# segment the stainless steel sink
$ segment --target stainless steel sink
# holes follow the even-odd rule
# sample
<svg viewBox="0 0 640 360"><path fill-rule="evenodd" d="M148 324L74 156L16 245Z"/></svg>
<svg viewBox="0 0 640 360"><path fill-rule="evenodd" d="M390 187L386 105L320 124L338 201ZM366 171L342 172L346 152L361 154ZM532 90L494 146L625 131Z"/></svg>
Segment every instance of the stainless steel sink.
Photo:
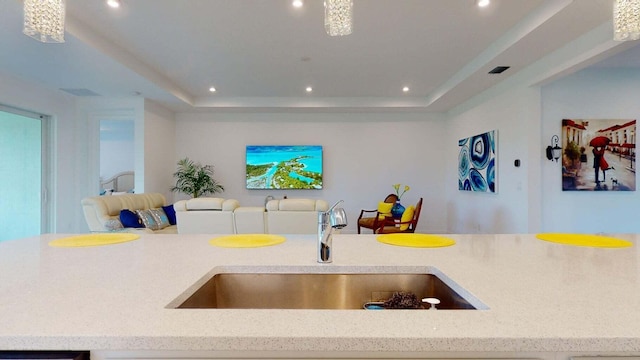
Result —
<svg viewBox="0 0 640 360"><path fill-rule="evenodd" d="M215 273L207 279L203 279L204 283L187 292L173 302L167 307L180 309L197 308L242 309L362 309L365 303L386 301L396 292L412 292L419 298L434 297L441 301L437 308L441 310L476 309L487 309L486 305L468 293L464 298L444 281L466 292L442 274L426 273L268 273L251 272L253 273ZM424 308L430 308L427 303Z"/></svg>

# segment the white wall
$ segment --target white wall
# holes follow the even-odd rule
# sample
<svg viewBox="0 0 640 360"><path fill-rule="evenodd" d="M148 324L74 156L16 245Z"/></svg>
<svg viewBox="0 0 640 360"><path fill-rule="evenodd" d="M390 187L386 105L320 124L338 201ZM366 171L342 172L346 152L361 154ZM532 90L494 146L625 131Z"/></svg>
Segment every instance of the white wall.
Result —
<svg viewBox="0 0 640 360"><path fill-rule="evenodd" d="M445 196L445 159L443 150L445 145L445 124L441 115L421 113L303 113L222 114L184 113L176 115L176 145L177 159L187 157L195 161L214 166L214 178L224 185L225 192L216 196L238 199L243 206L263 206L266 195L323 199L331 203L341 199L345 200L344 207L348 214L349 225L343 232L356 233L356 221L361 209L375 209L378 203L388 194L393 192L392 183L408 184L412 189L401 199L404 204L416 203L421 196L425 199L418 228L421 232L441 233L446 231ZM246 190L245 155L246 145L279 145L323 145L323 190ZM175 198L184 198L183 194Z"/></svg>
<svg viewBox="0 0 640 360"><path fill-rule="evenodd" d="M596 69L582 71L544 87L542 93L542 142L544 146L549 145L552 135L561 135L561 119L638 119L640 114L640 71L631 69L626 70ZM543 214L543 230L556 232L605 233L636 233L640 231L638 216L640 212L640 195L637 190L633 192L591 191L562 191L560 164L546 161L542 169L543 205L545 210Z"/></svg>
<svg viewBox="0 0 640 360"><path fill-rule="evenodd" d="M133 171L134 167L134 160L132 154L134 154L134 140L101 140L100 145L100 176L104 181L119 173L126 171Z"/></svg>
<svg viewBox="0 0 640 360"><path fill-rule="evenodd" d="M539 88L518 88L497 96L459 114L452 114L447 122L446 160L447 218L447 231L451 233L525 233L535 231L539 217L539 189L538 182L539 156L536 151L538 147L530 143L538 144L539 135L540 101ZM497 194L458 191L458 176L457 165L459 149L457 140L497 129L498 137ZM518 158L521 162L520 167L515 167L514 162Z"/></svg>
<svg viewBox="0 0 640 360"><path fill-rule="evenodd" d="M176 155L175 116L173 113L156 103L149 101L145 101L144 106L144 186L145 192L155 192L164 194L170 204L173 200L173 193L169 190L173 184L173 179L172 175L175 170ZM197 137L198 141L207 142L203 138Z"/></svg>
<svg viewBox="0 0 640 360"><path fill-rule="evenodd" d="M52 165L53 188L49 192L52 198L54 211L51 231L64 232L76 232L85 224L80 205L83 174L87 171L86 164L86 152L82 151L86 144L85 127L78 122L74 97L59 91L46 89L41 86L24 81L8 74L0 73L0 103L17 108L52 116L54 131L52 149Z"/></svg>

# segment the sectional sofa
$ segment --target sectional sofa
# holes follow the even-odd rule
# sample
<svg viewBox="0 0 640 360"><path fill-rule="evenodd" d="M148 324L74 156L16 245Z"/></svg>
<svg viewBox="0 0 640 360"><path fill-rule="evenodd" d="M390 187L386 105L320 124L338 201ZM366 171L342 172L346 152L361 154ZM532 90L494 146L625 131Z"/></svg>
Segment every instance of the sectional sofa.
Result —
<svg viewBox="0 0 640 360"><path fill-rule="evenodd" d="M170 219L170 210L175 212L175 224L152 230L143 226L128 228L115 227L119 231L154 233L205 234L243 234L258 233L281 234L313 234L317 232L318 211L328 211L329 205L325 200L303 199L291 199L271 200L263 207L240 206L239 202L234 199L212 198L198 198L177 201L172 205L167 205L165 197L158 193L145 193L141 194L127 194L115 196L99 196L82 199L83 210L89 229L93 232L113 231L116 223L120 221L120 215L122 210L138 211L163 209Z"/></svg>
<svg viewBox="0 0 640 360"><path fill-rule="evenodd" d="M183 234L211 233L224 234L266 233L273 234L313 234L317 232L318 211L327 211L329 207L327 202L323 200L305 199L293 199L271 200L267 202L266 207L246 207L240 206L237 200L217 198L197 198L188 200L181 200L174 204L178 229L178 233Z"/></svg>

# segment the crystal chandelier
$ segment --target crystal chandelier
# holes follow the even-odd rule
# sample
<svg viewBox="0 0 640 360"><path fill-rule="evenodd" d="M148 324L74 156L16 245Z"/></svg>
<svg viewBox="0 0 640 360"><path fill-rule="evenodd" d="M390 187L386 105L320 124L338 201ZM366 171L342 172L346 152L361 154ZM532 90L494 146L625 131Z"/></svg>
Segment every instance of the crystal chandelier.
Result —
<svg viewBox="0 0 640 360"><path fill-rule="evenodd" d="M49 42L64 43L65 9L65 0L24 0L24 24L23 33L33 38L42 42Z"/></svg>
<svg viewBox="0 0 640 360"><path fill-rule="evenodd" d="M614 39L614 40L619 41L636 40L640 39L640 0L615 0L613 7Z"/></svg>
<svg viewBox="0 0 640 360"><path fill-rule="evenodd" d="M353 10L353 0L325 0L324 4L325 10L325 29L328 35L333 36L340 36L352 34Z"/></svg>

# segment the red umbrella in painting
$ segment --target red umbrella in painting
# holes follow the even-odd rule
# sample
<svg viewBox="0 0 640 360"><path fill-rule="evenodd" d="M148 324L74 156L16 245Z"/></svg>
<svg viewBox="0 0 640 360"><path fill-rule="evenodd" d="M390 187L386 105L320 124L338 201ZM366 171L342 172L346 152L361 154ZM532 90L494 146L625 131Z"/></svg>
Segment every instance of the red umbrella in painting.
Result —
<svg viewBox="0 0 640 360"><path fill-rule="evenodd" d="M597 136L590 141L589 145L593 147L603 147L608 145L611 141L610 139L604 136Z"/></svg>

